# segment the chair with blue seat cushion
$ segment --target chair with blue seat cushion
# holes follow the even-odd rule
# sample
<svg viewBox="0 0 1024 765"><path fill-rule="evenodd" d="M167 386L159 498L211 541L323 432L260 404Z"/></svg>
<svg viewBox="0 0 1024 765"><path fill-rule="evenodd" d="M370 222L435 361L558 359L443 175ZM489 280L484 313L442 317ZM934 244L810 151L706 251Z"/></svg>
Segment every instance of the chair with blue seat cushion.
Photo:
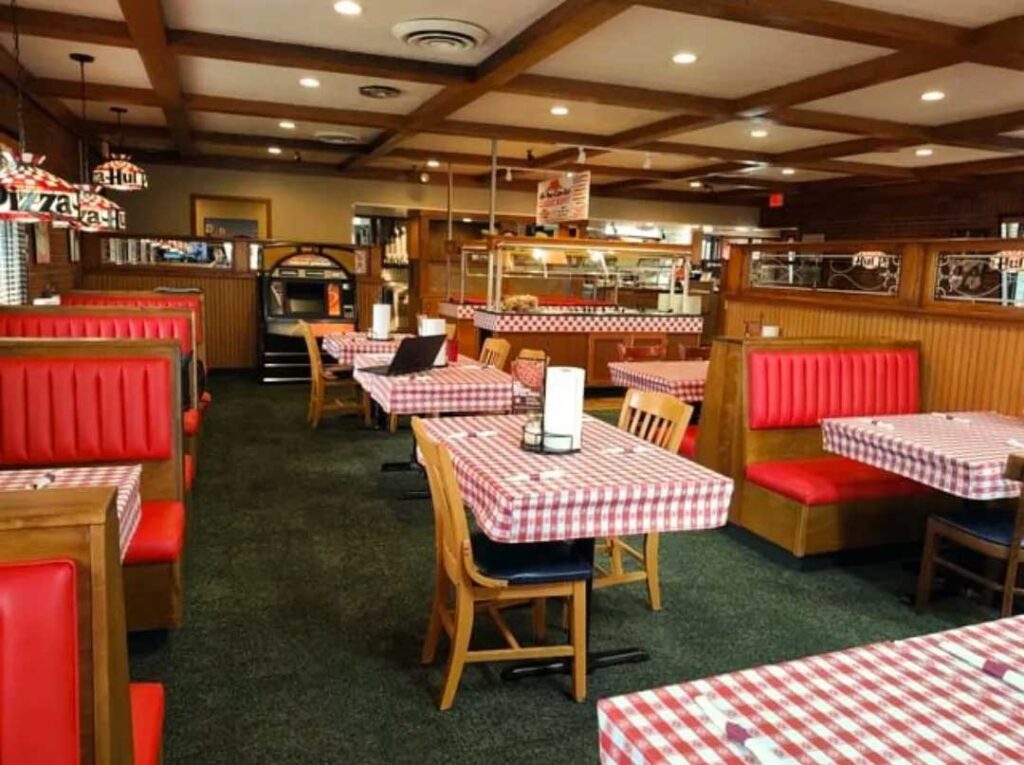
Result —
<svg viewBox="0 0 1024 765"><path fill-rule="evenodd" d="M932 516L928 523L917 592L917 608L922 609L928 606L936 565L945 568L987 589L1002 593L1001 617L1012 616L1015 595L1024 595L1024 587L1018 586L1018 575L1024 542L1024 495L1013 508L999 507L968 509L952 513ZM943 541L954 543L990 558L1005 563L1005 571L1002 580L988 578L940 556ZM1024 454L1010 455L1004 475L1009 480L1024 481Z"/></svg>
<svg viewBox="0 0 1024 765"><path fill-rule="evenodd" d="M435 590L422 657L425 665L433 662L442 629L449 635L450 647L439 706L442 711L451 707L466 663L564 658L572 661L572 695L579 702L586 697L586 594L593 564L570 543L501 544L479 534L471 535L451 456L447 448L430 437L421 418L413 418L412 426L430 488L434 508L436 549ZM571 615L568 644L521 646L501 612L506 605L526 602L541 603L548 598L567 599ZM492 618L507 646L494 649L473 649L469 647L476 612L484 611ZM535 633L544 610L534 607Z"/></svg>

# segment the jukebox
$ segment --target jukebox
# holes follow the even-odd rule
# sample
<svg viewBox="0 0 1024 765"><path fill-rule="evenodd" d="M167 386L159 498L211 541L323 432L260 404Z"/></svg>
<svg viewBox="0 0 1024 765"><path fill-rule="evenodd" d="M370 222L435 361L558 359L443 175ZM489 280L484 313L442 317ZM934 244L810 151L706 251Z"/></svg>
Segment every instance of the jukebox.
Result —
<svg viewBox="0 0 1024 765"><path fill-rule="evenodd" d="M299 326L299 321L357 325L356 281L351 269L358 257L366 257L359 250L327 245L309 245L281 247L266 243L260 252L261 339L260 346L260 373L262 382L288 382L308 379L310 372L306 348Z"/></svg>

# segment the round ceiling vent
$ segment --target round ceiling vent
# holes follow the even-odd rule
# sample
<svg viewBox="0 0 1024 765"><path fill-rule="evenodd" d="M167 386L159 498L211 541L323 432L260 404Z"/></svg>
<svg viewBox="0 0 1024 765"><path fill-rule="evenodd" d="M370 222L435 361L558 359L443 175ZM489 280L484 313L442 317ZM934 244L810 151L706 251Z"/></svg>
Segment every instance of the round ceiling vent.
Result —
<svg viewBox="0 0 1024 765"><path fill-rule="evenodd" d="M477 47L485 42L489 33L480 26L467 22L449 19L429 18L401 21L392 28L392 32L397 38L410 45L430 49L438 52L453 53L467 51Z"/></svg>
<svg viewBox="0 0 1024 765"><path fill-rule="evenodd" d="M359 87L359 92L362 96L374 99L390 99L399 97L402 93L400 89L392 86L375 84L373 85L367 85Z"/></svg>
<svg viewBox="0 0 1024 765"><path fill-rule="evenodd" d="M348 145L360 143L360 139L356 136L350 133L339 131L318 131L313 135L317 140L323 143L334 145Z"/></svg>

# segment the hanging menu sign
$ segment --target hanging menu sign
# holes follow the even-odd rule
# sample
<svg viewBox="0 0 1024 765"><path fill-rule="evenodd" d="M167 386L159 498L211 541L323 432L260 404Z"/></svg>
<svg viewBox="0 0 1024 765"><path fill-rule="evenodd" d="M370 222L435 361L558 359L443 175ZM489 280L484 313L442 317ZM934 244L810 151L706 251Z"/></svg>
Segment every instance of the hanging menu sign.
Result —
<svg viewBox="0 0 1024 765"><path fill-rule="evenodd" d="M563 175L538 183L536 222L542 225L589 220L590 171Z"/></svg>

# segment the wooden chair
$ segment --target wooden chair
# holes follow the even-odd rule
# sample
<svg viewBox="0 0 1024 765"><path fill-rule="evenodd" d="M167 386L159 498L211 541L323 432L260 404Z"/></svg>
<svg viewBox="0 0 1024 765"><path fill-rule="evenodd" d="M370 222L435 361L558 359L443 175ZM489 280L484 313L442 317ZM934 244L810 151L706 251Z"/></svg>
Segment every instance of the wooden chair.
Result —
<svg viewBox="0 0 1024 765"><path fill-rule="evenodd" d="M1024 543L1024 494L1012 508L1000 507L986 509L970 508L953 513L932 515L928 520L917 593L917 609L925 609L929 603L936 565L941 566L989 590L1002 593L1001 618L1012 616L1015 595L1024 595L1024 587L1018 586L1018 574L1021 569L1022 547ZM940 556L943 540L965 547L990 559L1006 563L1002 580L982 576ZM1009 459L1003 476L1010 480L1024 481L1024 454L1012 454Z"/></svg>
<svg viewBox="0 0 1024 765"><path fill-rule="evenodd" d="M678 452L693 412L693 407L668 394L630 389L625 396L618 423L618 427L674 454ZM644 551L639 551L619 537L609 537L601 548L609 557L609 567L596 566L599 574L594 581L595 589L636 582L646 581L652 610L661 610L660 576L658 554L660 536L656 533L647 533L644 538ZM642 566L642 570L626 570L623 556L629 556Z"/></svg>
<svg viewBox="0 0 1024 765"><path fill-rule="evenodd" d="M711 346L688 346L682 344L678 345L679 359L688 361L695 360L710 360L711 356Z"/></svg>
<svg viewBox="0 0 1024 765"><path fill-rule="evenodd" d="M479 361L482 363L500 370L504 369L507 360L510 353L511 347L509 341L501 338L488 338L483 344Z"/></svg>
<svg viewBox="0 0 1024 765"><path fill-rule="evenodd" d="M517 360L544 361L548 359L547 353L543 350L537 349L522 348L518 353L516 357Z"/></svg>
<svg viewBox="0 0 1024 765"><path fill-rule="evenodd" d="M640 361L663 360L667 354L667 343L637 345L632 345L620 342L617 346L619 361Z"/></svg>
<svg viewBox="0 0 1024 765"><path fill-rule="evenodd" d="M345 390L354 398L354 385L351 379L339 377L344 367L336 366L324 366L318 339L328 334L353 331L351 326L328 323L312 324L302 321L298 322L306 344L310 367L310 397L307 413L307 420L315 429L325 411L355 412L358 405L335 398L328 402L327 397L331 392Z"/></svg>
<svg viewBox="0 0 1024 765"><path fill-rule="evenodd" d="M586 589L592 573L589 562L568 543L498 544L479 534L470 534L456 474L448 449L428 436L423 420L413 417L412 426L428 479L435 513L438 566L435 593L422 654L423 664L433 663L442 628L449 635L450 649L438 708L445 711L451 707L466 663L564 658L572 660L572 695L577 702L586 697ZM570 644L521 646L500 611L503 604L543 601L548 598L568 599L571 611ZM469 644L477 611L488 613L508 646L497 649L470 650ZM534 607L534 627L536 631L544 616L543 607Z"/></svg>

